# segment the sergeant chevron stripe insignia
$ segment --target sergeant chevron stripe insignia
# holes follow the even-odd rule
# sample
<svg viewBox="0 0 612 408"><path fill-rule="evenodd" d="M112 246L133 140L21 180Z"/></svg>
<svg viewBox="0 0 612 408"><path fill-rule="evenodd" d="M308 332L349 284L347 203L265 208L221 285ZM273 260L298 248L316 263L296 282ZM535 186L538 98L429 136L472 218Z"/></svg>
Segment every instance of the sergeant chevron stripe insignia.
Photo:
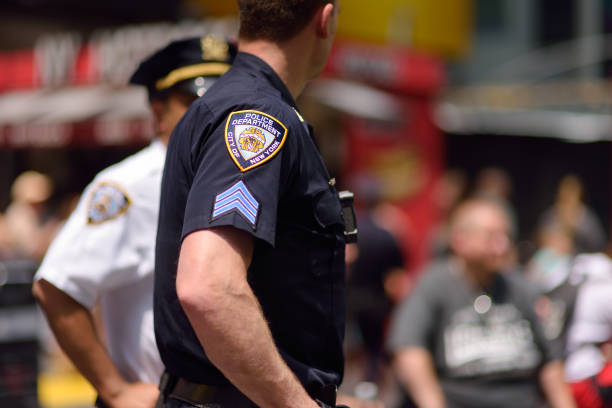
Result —
<svg viewBox="0 0 612 408"><path fill-rule="evenodd" d="M255 228L259 209L259 204L248 189L242 180L236 183L226 190L220 193L216 196L212 214L212 218L215 219L225 214L232 212L236 212L246 219L250 223L253 228Z"/></svg>

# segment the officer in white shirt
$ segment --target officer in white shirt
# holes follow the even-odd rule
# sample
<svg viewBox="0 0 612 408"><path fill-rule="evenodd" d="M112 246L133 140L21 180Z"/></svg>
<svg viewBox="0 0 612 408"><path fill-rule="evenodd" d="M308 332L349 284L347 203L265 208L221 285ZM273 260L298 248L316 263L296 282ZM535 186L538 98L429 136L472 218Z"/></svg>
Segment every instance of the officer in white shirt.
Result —
<svg viewBox="0 0 612 408"><path fill-rule="evenodd" d="M156 138L150 145L134 155L100 172L85 190L78 205L50 247L34 279L33 292L44 311L59 344L78 369L98 392L97 407L122 408L153 408L158 395L158 384L163 368L155 342L152 303L155 243L161 180L167 144L172 130L192 102L206 91L214 81L228 69L235 53L235 47L223 40L210 36L176 41L144 60L131 78L130 83L146 86L155 121ZM94 326L91 309L99 300L106 339L102 340Z"/></svg>

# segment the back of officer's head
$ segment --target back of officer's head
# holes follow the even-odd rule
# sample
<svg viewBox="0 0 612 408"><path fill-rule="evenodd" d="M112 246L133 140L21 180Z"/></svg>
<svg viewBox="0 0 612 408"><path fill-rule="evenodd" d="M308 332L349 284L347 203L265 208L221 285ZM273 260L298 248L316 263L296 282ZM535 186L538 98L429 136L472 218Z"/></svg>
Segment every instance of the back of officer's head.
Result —
<svg viewBox="0 0 612 408"><path fill-rule="evenodd" d="M238 0L240 15L240 38L250 40L266 40L280 42L291 39L303 29L308 24L319 8L329 3L335 4L336 0Z"/></svg>

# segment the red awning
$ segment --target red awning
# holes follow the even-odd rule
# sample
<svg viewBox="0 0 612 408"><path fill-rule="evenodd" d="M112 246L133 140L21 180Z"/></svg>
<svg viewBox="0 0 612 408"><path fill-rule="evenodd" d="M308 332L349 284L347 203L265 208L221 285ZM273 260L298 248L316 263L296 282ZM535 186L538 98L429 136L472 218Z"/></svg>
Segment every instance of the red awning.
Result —
<svg viewBox="0 0 612 408"><path fill-rule="evenodd" d="M128 87L116 88L101 85L99 86L64 88L53 90L40 90L18 91L0 94L0 149L27 148L57 148L69 146L93 147L98 146L120 146L142 144L150 140L153 135L153 125L150 111L148 107L146 91L139 87Z"/></svg>

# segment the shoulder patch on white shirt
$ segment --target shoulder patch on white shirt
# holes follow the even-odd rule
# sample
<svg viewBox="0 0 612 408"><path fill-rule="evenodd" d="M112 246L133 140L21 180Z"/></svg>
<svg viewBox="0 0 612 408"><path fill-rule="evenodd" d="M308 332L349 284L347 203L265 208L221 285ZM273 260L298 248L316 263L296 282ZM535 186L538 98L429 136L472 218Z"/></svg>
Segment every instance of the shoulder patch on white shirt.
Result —
<svg viewBox="0 0 612 408"><path fill-rule="evenodd" d="M232 112L227 119L225 130L225 140L227 148L233 160L242 172L249 170L262 164L273 158L281 149L286 139L287 133L287 127L277 119L272 116L265 113L253 110L245 110Z"/></svg>
<svg viewBox="0 0 612 408"><path fill-rule="evenodd" d="M90 195L87 213L87 224L99 224L118 217L126 212L131 203L129 196L124 192L122 188L115 184L108 182L103 182L95 186Z"/></svg>

